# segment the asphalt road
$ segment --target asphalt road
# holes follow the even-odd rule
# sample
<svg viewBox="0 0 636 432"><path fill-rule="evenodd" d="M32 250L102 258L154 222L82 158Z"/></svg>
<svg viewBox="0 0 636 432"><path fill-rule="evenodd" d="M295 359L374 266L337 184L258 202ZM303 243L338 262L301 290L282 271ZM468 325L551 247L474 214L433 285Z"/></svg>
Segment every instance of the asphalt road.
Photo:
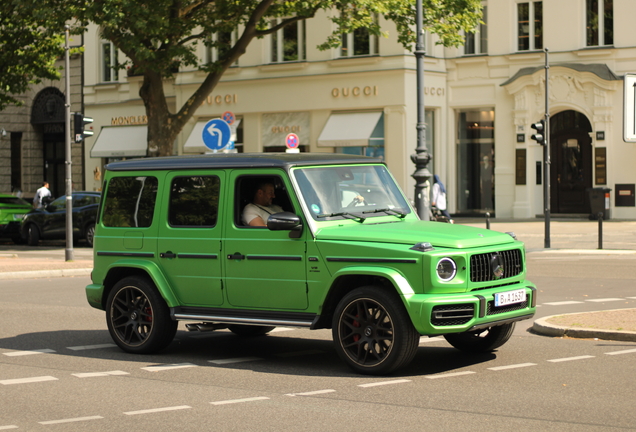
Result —
<svg viewBox="0 0 636 432"><path fill-rule="evenodd" d="M0 430L56 431L202 431L289 431L412 430L535 431L539 430L578 431L636 430L634 385L636 381L636 343L550 338L527 332L533 321L520 322L512 339L494 354L471 356L460 353L441 339L423 339L413 364L388 378L355 375L339 360L332 345L330 331L280 328L266 337L244 339L225 331L190 334L181 324L175 342L160 355L127 355L114 346L105 327L104 313L88 307L83 294L88 277L0 280ZM539 251L527 254L530 277L540 288L538 316L602 309L636 307L636 257L632 255L585 255Z"/></svg>

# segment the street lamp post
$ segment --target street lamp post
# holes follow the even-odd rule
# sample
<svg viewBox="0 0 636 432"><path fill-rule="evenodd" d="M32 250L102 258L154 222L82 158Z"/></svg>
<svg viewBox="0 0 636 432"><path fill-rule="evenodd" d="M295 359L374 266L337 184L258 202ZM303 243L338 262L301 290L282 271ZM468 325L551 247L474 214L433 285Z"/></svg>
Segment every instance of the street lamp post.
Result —
<svg viewBox="0 0 636 432"><path fill-rule="evenodd" d="M73 252L73 235L72 212L72 184L71 147L70 110L71 106L70 95L70 75L69 32L70 28L67 24L65 27L65 109L65 163L66 205L66 240L65 261L71 261L74 259Z"/></svg>
<svg viewBox="0 0 636 432"><path fill-rule="evenodd" d="M429 180L431 174L427 167L431 157L426 145L426 131L424 101L424 38L422 26L423 18L423 13L422 0L416 0L416 44L414 54L416 58L417 112L417 144L416 153L411 155L411 159L417 168L412 175L416 182L415 187L415 204L416 210L420 218L424 220L429 220L430 209L429 192Z"/></svg>

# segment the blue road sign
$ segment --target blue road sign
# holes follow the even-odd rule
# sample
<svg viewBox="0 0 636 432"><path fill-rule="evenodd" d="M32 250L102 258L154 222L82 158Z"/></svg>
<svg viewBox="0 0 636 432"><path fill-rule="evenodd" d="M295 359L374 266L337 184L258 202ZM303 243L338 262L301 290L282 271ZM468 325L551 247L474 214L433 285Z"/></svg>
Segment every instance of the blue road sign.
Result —
<svg viewBox="0 0 636 432"><path fill-rule="evenodd" d="M227 122L221 119L213 119L206 123L202 132L202 138L206 147L212 150L221 150L230 142L231 136L231 129Z"/></svg>

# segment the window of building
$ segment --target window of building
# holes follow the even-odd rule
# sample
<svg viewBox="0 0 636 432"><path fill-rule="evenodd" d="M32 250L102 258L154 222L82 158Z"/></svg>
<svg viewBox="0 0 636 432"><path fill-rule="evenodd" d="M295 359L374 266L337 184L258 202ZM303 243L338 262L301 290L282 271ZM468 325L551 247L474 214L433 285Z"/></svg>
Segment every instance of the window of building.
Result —
<svg viewBox="0 0 636 432"><path fill-rule="evenodd" d="M305 55L306 51L305 46L306 37L305 24L305 20L301 20L296 23L288 25L281 29L271 35L271 52L270 61L275 63L280 62L301 61L306 59ZM283 20L280 18L270 21L271 27L279 24Z"/></svg>
<svg viewBox="0 0 636 432"><path fill-rule="evenodd" d="M457 213L482 213L488 211L492 212L495 208L494 195L495 178L494 173L495 152L494 141L494 110L490 109L462 111L458 112L457 170L458 175L457 200Z"/></svg>
<svg viewBox="0 0 636 432"><path fill-rule="evenodd" d="M207 49L208 62L215 62L234 46L238 39L238 29L231 31L219 31L211 36L211 41L213 42L213 46L209 46ZM234 66L238 66L238 60L232 65Z"/></svg>
<svg viewBox="0 0 636 432"><path fill-rule="evenodd" d="M517 4L518 20L518 43L517 47L518 51L538 50L543 49L542 6L542 1L535 1L533 2L523 2Z"/></svg>
<svg viewBox="0 0 636 432"><path fill-rule="evenodd" d="M119 70L118 68L117 49L112 43L112 42L106 41L102 42L102 47L101 51L102 55L102 82L115 82L119 80L118 74Z"/></svg>
<svg viewBox="0 0 636 432"><path fill-rule="evenodd" d="M586 0L586 46L592 46L613 45L613 0Z"/></svg>
<svg viewBox="0 0 636 432"><path fill-rule="evenodd" d="M378 55L378 36L370 33L368 29L361 27L350 33L343 34L341 39L340 56L343 57L347 57L371 55ZM377 23L377 15L374 19Z"/></svg>
<svg viewBox="0 0 636 432"><path fill-rule="evenodd" d="M487 38L487 5L483 5L482 13L483 12L482 22L477 27L474 32L470 32L465 34L464 54L468 55L477 54L487 54L488 49Z"/></svg>
<svg viewBox="0 0 636 432"><path fill-rule="evenodd" d="M13 132L10 134L11 148L11 192L16 193L22 190L22 132Z"/></svg>
<svg viewBox="0 0 636 432"><path fill-rule="evenodd" d="M214 176L187 176L174 178L171 185L168 219L171 227L212 227L216 225L219 204L220 188L220 181L218 177Z"/></svg>
<svg viewBox="0 0 636 432"><path fill-rule="evenodd" d="M103 219L104 226L111 227L150 227L153 220L158 185L158 181L156 177L132 176L134 177L115 177L110 179L107 189L106 199L104 204Z"/></svg>

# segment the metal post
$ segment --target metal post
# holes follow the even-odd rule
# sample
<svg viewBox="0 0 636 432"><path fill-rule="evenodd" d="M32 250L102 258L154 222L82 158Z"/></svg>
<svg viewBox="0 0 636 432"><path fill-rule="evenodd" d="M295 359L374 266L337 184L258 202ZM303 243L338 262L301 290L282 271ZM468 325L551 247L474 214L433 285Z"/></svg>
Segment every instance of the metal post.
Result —
<svg viewBox="0 0 636 432"><path fill-rule="evenodd" d="M72 209L72 189L71 148L71 122L70 118L71 114L70 89L70 71L69 36L70 26L66 25L65 28L65 116L65 162L66 204L66 244L65 257L66 261L71 261L74 259L73 254L73 232Z"/></svg>
<svg viewBox="0 0 636 432"><path fill-rule="evenodd" d="M486 212L486 229L490 230L490 213L488 212Z"/></svg>
<svg viewBox="0 0 636 432"><path fill-rule="evenodd" d="M599 212L597 216L598 220L598 249L603 249L603 212Z"/></svg>
<svg viewBox="0 0 636 432"><path fill-rule="evenodd" d="M544 238L544 248L550 248L550 147L549 94L549 71L548 48L544 48L545 56L545 118L544 143L545 141L543 158L544 162L544 186L543 190L544 208L545 233Z"/></svg>
<svg viewBox="0 0 636 432"><path fill-rule="evenodd" d="M416 58L417 108L417 144L416 153L411 155L411 159L417 168L412 175L416 182L415 187L415 208L421 220L430 220L429 180L431 174L427 167L431 157L427 150L426 141L426 131L424 101L424 38L422 25L423 19L423 13L422 0L416 0L416 45L414 53Z"/></svg>

